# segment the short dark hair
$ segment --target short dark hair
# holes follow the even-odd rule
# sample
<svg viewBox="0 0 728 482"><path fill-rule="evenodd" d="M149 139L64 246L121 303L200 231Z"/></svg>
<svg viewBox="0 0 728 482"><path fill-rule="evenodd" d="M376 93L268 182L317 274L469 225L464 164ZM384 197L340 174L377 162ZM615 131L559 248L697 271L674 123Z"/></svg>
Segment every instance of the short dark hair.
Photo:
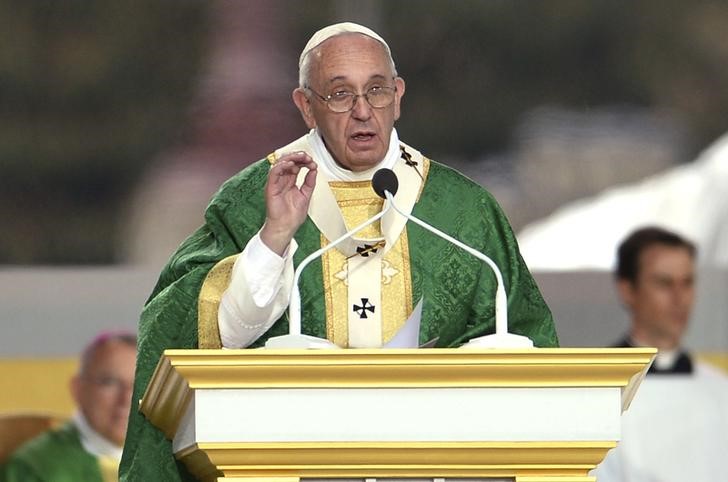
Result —
<svg viewBox="0 0 728 482"><path fill-rule="evenodd" d="M697 251L696 246L691 242L677 234L662 228L653 226L649 226L637 230L631 233L619 246L617 254L617 259L616 278L620 280L625 280L635 283L639 273L639 261L641 253L648 248L654 245L663 245L673 247L686 249L694 259Z"/></svg>
<svg viewBox="0 0 728 482"><path fill-rule="evenodd" d="M137 337L134 333L123 331L104 331L95 336L85 347L81 353L79 371L82 374L86 372L93 357L97 350L108 343L113 342L119 342L127 345L135 349L137 345Z"/></svg>

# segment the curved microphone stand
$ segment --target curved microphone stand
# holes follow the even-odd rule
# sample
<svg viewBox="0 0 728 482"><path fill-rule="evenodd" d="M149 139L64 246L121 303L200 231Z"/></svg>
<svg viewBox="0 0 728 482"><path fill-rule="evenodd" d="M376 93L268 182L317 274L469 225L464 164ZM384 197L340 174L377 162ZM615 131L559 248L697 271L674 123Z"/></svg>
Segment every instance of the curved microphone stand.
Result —
<svg viewBox="0 0 728 482"><path fill-rule="evenodd" d="M295 270L293 286L289 303L289 334L271 338L265 344L265 348L340 348L327 339L301 334L301 306L300 291L298 285L301 273L313 260L321 256L327 251L332 249L364 228L383 217L391 208L390 202L376 215L341 236L326 246L308 255Z"/></svg>
<svg viewBox="0 0 728 482"><path fill-rule="evenodd" d="M374 190L381 196L385 198L396 212L434 234L446 240L486 263L494 272L497 282L495 301L495 334L487 335L469 340L461 347L466 348L534 348L533 340L525 336L514 334L508 332L507 310L507 298L500 269L489 257L436 228L407 213L403 212L393 201L398 188L398 181L394 172L388 169L381 169L375 173L372 182Z"/></svg>

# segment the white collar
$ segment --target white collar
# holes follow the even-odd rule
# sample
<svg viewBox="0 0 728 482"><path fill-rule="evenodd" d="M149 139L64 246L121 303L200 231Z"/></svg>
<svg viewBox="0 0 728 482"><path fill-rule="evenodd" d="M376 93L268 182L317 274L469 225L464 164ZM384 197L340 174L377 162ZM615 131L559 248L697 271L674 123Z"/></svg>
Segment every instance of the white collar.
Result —
<svg viewBox="0 0 728 482"><path fill-rule="evenodd" d="M656 368L660 370L670 370L674 365L681 352L679 348L667 350L660 349L656 355L653 363ZM651 345L646 345L640 342L631 336L630 339L631 344L636 347L650 346Z"/></svg>
<svg viewBox="0 0 728 482"><path fill-rule="evenodd" d="M312 129L307 136L314 155L314 159L317 163L319 168L331 179L341 181L353 181L370 180L375 172L382 168L392 169L400 154L399 149L399 141L396 129L393 128L390 137L389 147L382 161L372 168L368 170L359 172L354 172L344 168L337 164L326 147L317 129Z"/></svg>
<svg viewBox="0 0 728 482"><path fill-rule="evenodd" d="M76 411L72 417L72 421L78 430L82 445L86 451L96 456L106 456L117 460L121 459L123 448L118 446L104 437L92 428L86 419L80 411Z"/></svg>
<svg viewBox="0 0 728 482"><path fill-rule="evenodd" d="M659 350L656 355L654 363L657 369L664 370L668 370L672 368L680 354L680 351L676 350Z"/></svg>

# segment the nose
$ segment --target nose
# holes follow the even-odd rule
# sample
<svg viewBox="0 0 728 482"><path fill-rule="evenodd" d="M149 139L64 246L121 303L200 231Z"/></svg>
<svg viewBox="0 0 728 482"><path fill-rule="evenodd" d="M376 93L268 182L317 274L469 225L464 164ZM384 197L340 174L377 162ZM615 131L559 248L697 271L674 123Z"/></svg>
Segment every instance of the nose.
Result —
<svg viewBox="0 0 728 482"><path fill-rule="evenodd" d="M372 108L369 104L364 95L358 95L355 99L353 108L351 112L353 117L359 120L366 121L371 117L371 112Z"/></svg>

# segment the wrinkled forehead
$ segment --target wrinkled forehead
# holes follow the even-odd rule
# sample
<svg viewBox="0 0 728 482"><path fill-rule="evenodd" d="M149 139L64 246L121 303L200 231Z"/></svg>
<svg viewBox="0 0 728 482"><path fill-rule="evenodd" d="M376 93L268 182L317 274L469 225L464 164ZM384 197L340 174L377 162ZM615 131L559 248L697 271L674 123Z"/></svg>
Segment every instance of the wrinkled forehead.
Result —
<svg viewBox="0 0 728 482"><path fill-rule="evenodd" d="M319 88L325 88L333 83L339 84L344 83L353 88L363 87L370 82L383 82L396 76L396 72L384 49L380 43L366 36L358 34L345 34L328 39L311 52L304 65L308 76L303 83L311 83Z"/></svg>

